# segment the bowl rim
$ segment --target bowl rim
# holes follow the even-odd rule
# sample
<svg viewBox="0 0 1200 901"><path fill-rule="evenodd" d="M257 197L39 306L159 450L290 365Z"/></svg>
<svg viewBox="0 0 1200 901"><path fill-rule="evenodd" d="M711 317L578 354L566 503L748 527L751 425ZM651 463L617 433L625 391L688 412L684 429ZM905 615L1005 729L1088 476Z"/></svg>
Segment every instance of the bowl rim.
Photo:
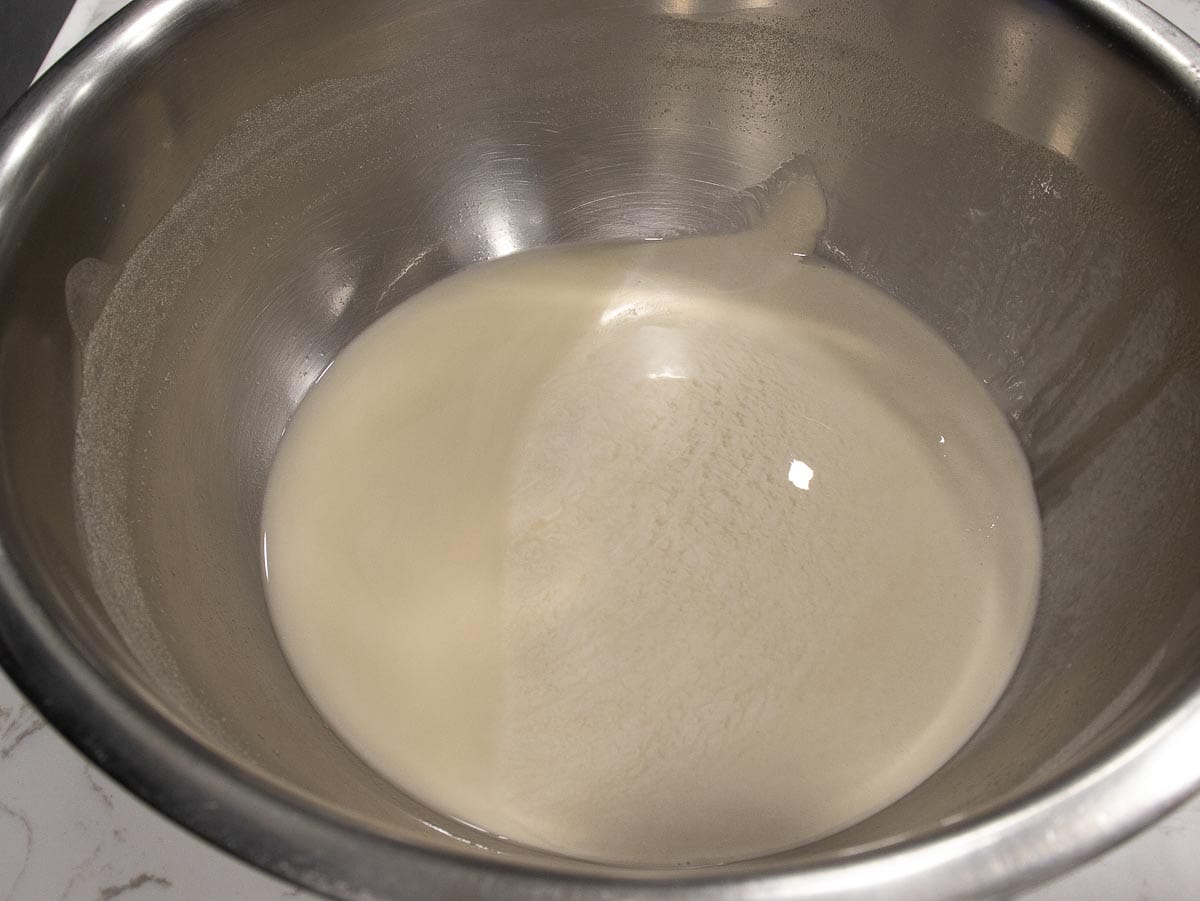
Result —
<svg viewBox="0 0 1200 901"><path fill-rule="evenodd" d="M10 524L0 520L0 665L49 722L91 760L150 805L211 844L281 878L325 894L342 897L525 896L559 891L581 899L620 896L632 898L845 898L886 893L893 898L966 897L1007 892L1045 880L1099 854L1187 800L1200 784L1200 674L1178 689L1156 710L1147 728L1108 753L1091 758L1049 784L984 814L946 825L929 834L798 865L764 859L757 874L723 873L718 870L616 871L610 876L569 874L505 859L468 858L387 838L227 761L140 697L105 679L36 601L42 589L37 573L19 564L10 549ZM47 123L62 121L91 86L167 46L202 19L236 7L243 0L134 0L54 65L0 121L0 234L5 229L11 203L35 177L38 157L52 146ZM1200 45L1138 0L1069 0L1063 4L1106 29L1182 91L1186 102L1200 110Z"/></svg>

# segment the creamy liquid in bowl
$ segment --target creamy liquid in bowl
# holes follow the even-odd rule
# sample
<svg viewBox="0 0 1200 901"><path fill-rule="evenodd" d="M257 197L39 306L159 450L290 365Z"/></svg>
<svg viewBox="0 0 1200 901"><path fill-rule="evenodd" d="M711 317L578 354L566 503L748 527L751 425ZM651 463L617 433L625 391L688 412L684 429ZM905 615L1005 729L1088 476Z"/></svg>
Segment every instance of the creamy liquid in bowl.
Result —
<svg viewBox="0 0 1200 901"><path fill-rule="evenodd" d="M494 834L572 856L637 865L698 865L754 856L798 845L859 821L917 786L963 745L1004 690L1027 637L1036 601L1040 554L1039 522L1025 459L1003 417L957 355L895 301L842 271L796 258L812 241L794 210L785 225L723 237L544 249L469 268L405 302L350 344L304 400L280 447L267 490L263 524L268 597L281 643L301 683L330 723L375 768L433 807Z"/></svg>

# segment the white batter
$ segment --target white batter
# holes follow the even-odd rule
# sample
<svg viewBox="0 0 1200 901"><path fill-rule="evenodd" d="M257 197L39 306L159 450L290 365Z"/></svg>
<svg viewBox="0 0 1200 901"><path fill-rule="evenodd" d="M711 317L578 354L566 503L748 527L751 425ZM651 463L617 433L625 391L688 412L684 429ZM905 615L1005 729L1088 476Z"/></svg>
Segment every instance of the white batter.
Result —
<svg viewBox="0 0 1200 901"><path fill-rule="evenodd" d="M406 302L352 343L305 399L281 446L269 483L264 518L269 600L283 648L314 703L364 759L426 803L483 829L568 855L628 864L696 866L789 848L855 823L913 788L959 749L995 703L1023 650L1035 605L1040 549L1038 518L1026 463L1003 418L960 359L899 304L847 274L798 259L772 234L548 250L470 268Z"/></svg>

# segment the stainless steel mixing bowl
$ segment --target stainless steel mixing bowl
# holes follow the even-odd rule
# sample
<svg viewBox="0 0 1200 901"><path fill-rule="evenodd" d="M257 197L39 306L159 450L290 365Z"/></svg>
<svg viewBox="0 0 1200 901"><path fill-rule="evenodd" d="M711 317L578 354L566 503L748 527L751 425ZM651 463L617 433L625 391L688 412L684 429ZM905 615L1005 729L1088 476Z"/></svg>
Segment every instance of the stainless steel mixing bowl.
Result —
<svg viewBox="0 0 1200 901"><path fill-rule="evenodd" d="M971 896L1027 885L1099 852L1182 801L1200 778L1200 49L1132 0L609 0L603 4L550 0L141 0L70 56L27 96L0 129L0 648L5 666L56 727L143 798L223 848L293 881L343 897L720 897ZM1027 448L1045 521L1045 575L1035 632L1015 680L984 727L948 765L903 800L839 836L768 858L688 871L626 870L560 858L471 832L380 780L343 746L302 695L274 641L259 579L258 519L265 472L291 410L338 349L378 316L423 286L473 261L553 242L661 236L730 227L736 194L797 152L813 161L831 207L822 255L887 289L939 330L987 383Z"/></svg>

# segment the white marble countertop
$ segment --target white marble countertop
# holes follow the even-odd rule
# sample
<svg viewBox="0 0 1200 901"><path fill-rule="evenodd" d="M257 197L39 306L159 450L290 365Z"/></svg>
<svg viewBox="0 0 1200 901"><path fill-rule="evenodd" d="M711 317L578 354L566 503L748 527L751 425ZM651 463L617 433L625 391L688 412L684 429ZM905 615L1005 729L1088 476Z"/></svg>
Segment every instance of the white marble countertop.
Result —
<svg viewBox="0 0 1200 901"><path fill-rule="evenodd" d="M147 807L86 760L49 727L0 672L0 898L10 901L146 899L240 899L250 901L313 896L273 879L217 851ZM1026 896L1026 901L1179 899L1200 897L1200 801L1199 797L1162 822L1098 860ZM126 0L78 0L47 57L47 66ZM1200 35L1200 0L1151 0L1150 4L1190 34Z"/></svg>

